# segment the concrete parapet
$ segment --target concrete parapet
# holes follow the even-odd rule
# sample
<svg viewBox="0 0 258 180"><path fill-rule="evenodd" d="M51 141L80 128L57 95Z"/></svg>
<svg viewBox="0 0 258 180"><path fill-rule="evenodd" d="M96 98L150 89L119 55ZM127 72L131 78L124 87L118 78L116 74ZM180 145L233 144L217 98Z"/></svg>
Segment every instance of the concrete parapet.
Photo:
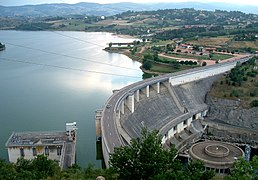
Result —
<svg viewBox="0 0 258 180"><path fill-rule="evenodd" d="M120 107L120 109L122 114L126 113L123 111L125 111L124 108L125 110L124 104L125 104L123 100Z"/></svg>
<svg viewBox="0 0 258 180"><path fill-rule="evenodd" d="M167 90L163 93L159 83L168 81L173 85L182 85L190 82L199 80L226 72L236 65L237 61L232 62L228 62L205 67L202 67L193 69L151 78L146 80L135 83L123 88L118 92L113 94L106 103L111 105L109 111L105 110L103 111L103 115L101 119L101 123L103 139L102 143L104 159L107 166L108 166L109 154L113 152L115 147L125 145L121 137L121 133L124 133L117 127L109 127L115 125L119 124L114 122L117 116L112 113L116 113L116 109L121 111L121 117L125 116L127 117L133 115L135 117L131 118L132 122L126 120L122 120L123 123L128 122L128 127L132 128L131 130L122 128L128 133L130 137L139 136L138 131L140 131L142 126L146 126L152 128L159 129L162 135L165 135L173 126L191 118L193 116L197 117L203 115L207 110L207 106L203 100L203 96L197 96L199 97L194 99L195 93L188 95L188 99L183 106L188 105L187 111L180 111L173 99L177 98L169 98L165 96ZM150 98L150 86L155 88L156 85L156 90L158 98L151 96ZM136 117L142 115L141 110L144 112L149 112L146 117L141 117L142 121L138 121ZM188 91L191 93L192 88L187 88L187 85L183 96L187 95ZM125 108L129 107L131 114L125 115ZM144 102L151 106L147 108L140 103ZM147 100L142 101L142 98L141 94L144 94ZM249 59L249 57L238 60L243 62ZM138 112L137 114L135 107L138 103ZM145 121L152 118L155 117L153 121ZM180 92L180 88L175 93ZM196 101L191 102L192 98ZM196 86L200 86L201 84L196 84ZM134 94L129 94L128 92L132 92ZM200 90L200 87L195 90ZM164 105L161 107L160 103ZM135 98L137 103L134 102ZM125 103L127 107L124 107Z"/></svg>
<svg viewBox="0 0 258 180"><path fill-rule="evenodd" d="M101 124L102 110L97 110L95 113L95 117L96 131L96 136L97 138L101 137L102 133L101 135Z"/></svg>

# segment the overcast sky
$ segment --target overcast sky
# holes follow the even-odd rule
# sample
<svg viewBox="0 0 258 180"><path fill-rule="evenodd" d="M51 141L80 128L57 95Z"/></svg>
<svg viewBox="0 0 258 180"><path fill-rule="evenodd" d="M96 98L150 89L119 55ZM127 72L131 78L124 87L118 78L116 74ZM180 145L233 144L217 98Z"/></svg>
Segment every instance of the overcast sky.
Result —
<svg viewBox="0 0 258 180"><path fill-rule="evenodd" d="M105 4L110 3L125 2L146 3L151 2L149 3L160 2L187 2L191 1L200 2L223 2L235 4L244 5L253 5L258 6L258 0L145 0L141 1L137 0L0 0L0 5L7 6L23 5L34 4L54 3L68 3L72 4L80 2L92 2Z"/></svg>

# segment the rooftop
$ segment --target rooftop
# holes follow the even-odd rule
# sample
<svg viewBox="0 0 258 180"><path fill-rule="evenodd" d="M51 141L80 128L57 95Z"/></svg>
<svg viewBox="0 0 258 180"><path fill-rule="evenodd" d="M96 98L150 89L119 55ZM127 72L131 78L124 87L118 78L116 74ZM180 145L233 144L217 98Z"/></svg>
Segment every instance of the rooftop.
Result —
<svg viewBox="0 0 258 180"><path fill-rule="evenodd" d="M26 146L33 146L52 145L61 145L65 142L67 141L67 136L65 132L60 132L57 131L53 132L13 132L12 134L6 143L6 147Z"/></svg>
<svg viewBox="0 0 258 180"><path fill-rule="evenodd" d="M205 142L200 142L193 145L190 149L190 155L193 159L197 159L203 161L205 165L205 166L213 168L221 168L219 169L227 168L231 168L236 159L240 159L239 158L244 156L244 152L238 147L232 144L223 142L211 141L203 141Z"/></svg>

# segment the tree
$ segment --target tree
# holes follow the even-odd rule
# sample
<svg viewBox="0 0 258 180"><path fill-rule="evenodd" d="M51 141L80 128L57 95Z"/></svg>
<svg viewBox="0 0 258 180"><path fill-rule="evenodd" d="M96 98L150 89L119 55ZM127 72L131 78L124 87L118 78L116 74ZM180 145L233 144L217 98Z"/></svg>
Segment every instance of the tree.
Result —
<svg viewBox="0 0 258 180"><path fill-rule="evenodd" d="M205 60L202 64L202 66L206 66L207 64L207 62Z"/></svg>
<svg viewBox="0 0 258 180"><path fill-rule="evenodd" d="M57 162L49 159L48 160L47 156L43 155L38 155L37 157L33 159L31 165L34 170L36 175L39 179L49 177L47 176L53 177L55 175L60 173L60 169Z"/></svg>
<svg viewBox="0 0 258 180"><path fill-rule="evenodd" d="M187 167L187 173L192 180L198 180L211 179L215 174L215 172L213 171L206 171L204 165L202 161L191 161Z"/></svg>
<svg viewBox="0 0 258 180"><path fill-rule="evenodd" d="M17 178L20 179L35 179L36 177L35 171L34 170L31 164L33 163L31 162L33 161L22 158L19 158L17 161L16 165L15 163L15 168L17 172Z"/></svg>
<svg viewBox="0 0 258 180"><path fill-rule="evenodd" d="M153 55L154 62L155 61L160 61L159 57L157 52L156 51Z"/></svg>
<svg viewBox="0 0 258 180"><path fill-rule="evenodd" d="M153 60L153 55L152 55L149 53L144 55L144 60Z"/></svg>
<svg viewBox="0 0 258 180"><path fill-rule="evenodd" d="M118 173L121 179L153 179L157 180L174 179L209 179L213 177L214 173L210 171L205 171L205 169L202 162L196 161L191 162L190 164L184 167L180 161L176 159L177 151L174 146L171 149L167 150L162 147L161 140L161 136L159 135L157 130L150 132L145 128L142 131L140 138L132 139L130 145L123 147L119 147L115 148L114 152L110 158L110 165L113 170Z"/></svg>
<svg viewBox="0 0 258 180"><path fill-rule="evenodd" d="M0 179L10 180L15 179L16 175L16 173L15 169L13 165L5 162L4 160L0 159Z"/></svg>
<svg viewBox="0 0 258 180"><path fill-rule="evenodd" d="M173 49L173 48L172 44L167 44L166 47L167 52L168 51L172 51Z"/></svg>
<svg viewBox="0 0 258 180"><path fill-rule="evenodd" d="M241 179L239 180L252 179L258 179L258 156L254 156L251 162L249 162L242 158L237 160L234 164L233 169L228 177L225 178L229 180Z"/></svg>
<svg viewBox="0 0 258 180"><path fill-rule="evenodd" d="M209 54L209 58L212 59L213 57L213 53L211 51Z"/></svg>
<svg viewBox="0 0 258 180"><path fill-rule="evenodd" d="M55 177L55 176L59 177L61 172L58 163L55 161L48 159L47 156L43 155L36 155L38 156L31 160L23 159L25 158L20 158L18 159L16 165L15 163L15 168L18 174L17 177L20 177L17 179L44 179L48 177Z"/></svg>
<svg viewBox="0 0 258 180"><path fill-rule="evenodd" d="M141 134L141 138L132 139L130 145L122 147L115 148L114 152L111 156L110 161L110 165L119 175L123 179L147 179L156 175L161 172L165 172L173 167L176 161L174 159L176 155L176 151L175 148L168 150L163 149L161 142L161 138L157 130L150 132L144 127Z"/></svg>
<svg viewBox="0 0 258 180"><path fill-rule="evenodd" d="M253 100L250 104L251 107L258 107L258 100Z"/></svg>
<svg viewBox="0 0 258 180"><path fill-rule="evenodd" d="M149 60L144 60L143 63L142 67L147 70L150 70L152 66L152 62Z"/></svg>

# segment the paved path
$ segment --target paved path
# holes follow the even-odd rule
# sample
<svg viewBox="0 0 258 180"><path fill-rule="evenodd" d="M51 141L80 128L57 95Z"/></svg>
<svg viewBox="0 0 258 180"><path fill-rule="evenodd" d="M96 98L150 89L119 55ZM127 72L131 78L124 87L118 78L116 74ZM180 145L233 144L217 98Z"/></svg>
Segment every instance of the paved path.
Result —
<svg viewBox="0 0 258 180"><path fill-rule="evenodd" d="M189 74L193 74L198 71L204 71L212 69L216 69L222 66L232 66L232 62L227 62L225 63L217 64L213 66L209 66L196 68L192 69L164 75L151 78L141 81L135 83L130 85L123 88L119 91L115 92L107 101L104 107L102 116L101 121L102 136L102 140L104 144L103 148L103 152L112 153L114 152L114 148L117 147L124 146L125 144L118 130L120 126L116 124L116 111L119 110L120 104L131 92L134 92L140 89L142 89L149 85L156 84L154 83L168 81L170 77L183 76L186 74L189 76ZM246 57L248 58L246 58L241 61L245 61L250 58ZM103 153L105 159L110 157L105 157L105 153Z"/></svg>
<svg viewBox="0 0 258 180"><path fill-rule="evenodd" d="M62 165L61 163L61 168L64 169L66 169L71 166L75 163L75 142L66 142L65 147L64 154L63 154L64 156L64 160Z"/></svg>

